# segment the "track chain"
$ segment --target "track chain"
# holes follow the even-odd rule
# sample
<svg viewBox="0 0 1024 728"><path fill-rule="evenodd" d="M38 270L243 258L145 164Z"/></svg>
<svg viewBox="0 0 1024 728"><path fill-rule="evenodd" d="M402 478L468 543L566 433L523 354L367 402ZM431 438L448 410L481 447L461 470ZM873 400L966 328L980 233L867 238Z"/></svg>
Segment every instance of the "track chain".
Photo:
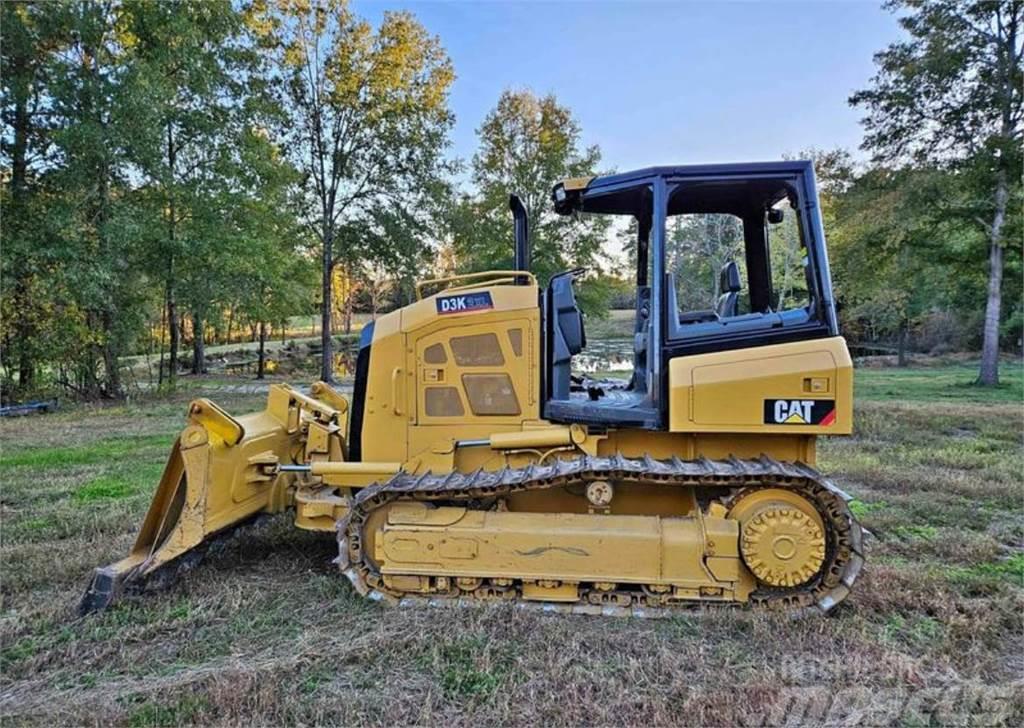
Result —
<svg viewBox="0 0 1024 728"><path fill-rule="evenodd" d="M366 487L355 494L350 511L336 524L339 544L338 565L362 596L396 603L476 600L454 592L439 599L392 591L385 586L378 570L363 549L365 524L371 512L401 498L469 504L522 491L581 484L594 480L654 483L669 486L732 488L726 506L738 500L751 490L770 487L794 490L814 504L826 525L827 537L826 560L818 575L806 584L796 588L761 588L750 596L752 606L827 613L847 596L864 563L862 529L846 505L851 498L811 467L800 463L781 462L764 455L756 459L698 460L630 458L617 454L610 457L582 456L522 467L490 471L412 474L401 472L385 482ZM542 605L545 611L657 616L664 609L706 604L692 601L687 605L670 603L662 595L628 591L605 592L583 587L579 603ZM491 597L515 599L516 593L491 595Z"/></svg>

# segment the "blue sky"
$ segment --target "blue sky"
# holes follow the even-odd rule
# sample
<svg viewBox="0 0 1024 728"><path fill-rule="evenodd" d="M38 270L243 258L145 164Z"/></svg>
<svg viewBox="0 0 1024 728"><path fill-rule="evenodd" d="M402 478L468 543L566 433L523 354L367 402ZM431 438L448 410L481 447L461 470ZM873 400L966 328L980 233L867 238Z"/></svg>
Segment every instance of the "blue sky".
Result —
<svg viewBox="0 0 1024 728"><path fill-rule="evenodd" d="M450 99L457 119L453 135L454 153L468 159L476 148L475 130L505 88L528 88L540 94L552 92L577 115L585 144L599 144L603 153L602 167L623 170L657 164L776 159L807 147L856 149L861 139L858 112L845 103L850 93L866 84L873 73L872 55L900 35L895 18L874 1L754 2L380 2L365 0L353 4L358 13L376 23L385 9L409 8L431 32L439 36L452 59L458 76Z"/></svg>

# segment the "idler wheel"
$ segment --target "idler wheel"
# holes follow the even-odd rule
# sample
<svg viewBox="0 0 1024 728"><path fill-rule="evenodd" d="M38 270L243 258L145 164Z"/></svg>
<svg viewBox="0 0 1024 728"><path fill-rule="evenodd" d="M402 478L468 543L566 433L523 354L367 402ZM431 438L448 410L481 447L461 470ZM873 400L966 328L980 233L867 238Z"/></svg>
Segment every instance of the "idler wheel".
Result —
<svg viewBox="0 0 1024 728"><path fill-rule="evenodd" d="M826 544L823 522L811 503L797 494L780 489L765 489L745 495L731 510L729 516L740 521L740 550L745 564L760 582L773 587L795 587L807 583L820 571L825 559Z"/></svg>

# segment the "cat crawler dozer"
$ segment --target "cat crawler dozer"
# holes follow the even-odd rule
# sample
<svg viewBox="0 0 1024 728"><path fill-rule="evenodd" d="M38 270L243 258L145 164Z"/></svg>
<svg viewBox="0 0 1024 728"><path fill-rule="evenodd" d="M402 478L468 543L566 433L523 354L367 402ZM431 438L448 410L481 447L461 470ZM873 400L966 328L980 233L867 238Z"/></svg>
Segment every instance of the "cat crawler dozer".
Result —
<svg viewBox="0 0 1024 728"><path fill-rule="evenodd" d="M81 604L84 611L104 608L126 590L191 559L207 543L259 514L292 510L296 527L334 535L339 545L338 567L360 594L387 602L504 600L581 613L645 614L712 602L827 612L847 596L863 564L862 533L844 494L814 469L818 436L850 434L852 425L852 365L838 327L812 165L798 162L666 167L557 183L551 197L556 214L581 217L611 216L610 229L634 230L629 257L636 263L631 376L617 381L581 371L588 342L575 288L589 285L583 270L563 271L542 288L531 271L527 210L512 196L516 258L512 268L419 283L417 301L368 323L362 332L351 399L320 382L303 391L283 384L271 386L264 411L235 417L204 398L192 403L133 549L122 561L97 569Z"/></svg>

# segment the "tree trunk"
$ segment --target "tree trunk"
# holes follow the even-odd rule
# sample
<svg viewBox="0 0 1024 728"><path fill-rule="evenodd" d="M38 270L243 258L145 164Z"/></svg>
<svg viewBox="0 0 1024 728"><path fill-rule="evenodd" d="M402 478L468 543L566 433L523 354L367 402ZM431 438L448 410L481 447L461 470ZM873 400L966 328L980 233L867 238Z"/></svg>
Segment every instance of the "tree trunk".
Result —
<svg viewBox="0 0 1024 728"><path fill-rule="evenodd" d="M121 300L118 289L122 282L116 280L106 288L99 319L103 335L103 341L100 354L104 365L103 388L107 397L118 398L122 396L119 366L119 337L115 327L115 322L118 317ZM98 157L96 207L93 216L96 234L102 260L110 260L114 258L115 246L111 244L107 224L111 216L111 196L110 192L111 164L105 148ZM94 77L98 75L98 62L94 61L90 69ZM102 123L102 114L97 113L96 118Z"/></svg>
<svg viewBox="0 0 1024 728"><path fill-rule="evenodd" d="M167 314L169 333L168 387L173 390L176 386L177 376L177 368L180 331L176 302L175 285L175 273L174 268L176 240L176 202L173 193L168 196L168 245ZM175 178L176 156L177 151L174 143L173 126L169 122L167 128L167 159L172 185Z"/></svg>
<svg viewBox="0 0 1024 728"><path fill-rule="evenodd" d="M257 368L257 379L263 379L265 374L265 345L267 336L266 323L261 321L259 325L258 367Z"/></svg>
<svg viewBox="0 0 1024 728"><path fill-rule="evenodd" d="M907 322L904 320L899 323L897 346L897 366L902 368L907 366L906 348L907 330Z"/></svg>
<svg viewBox="0 0 1024 728"><path fill-rule="evenodd" d="M15 55L9 69L11 79L21 81L10 84L14 101L13 142L11 150L11 170L10 185L12 205L7 223L9 233L17 234L24 231L20 222L26 219L24 208L27 196L27 154L31 120L28 108L30 83L24 81L24 76L32 76L31 61L24 55ZM30 323L32 316L17 316L15 323L16 331L15 340L19 342L18 369L19 389L27 392L34 384L35 365L31 348L35 334ZM27 291L28 287L27 276L18 271L14 288L15 311L24 311L32 303Z"/></svg>
<svg viewBox="0 0 1024 728"><path fill-rule="evenodd" d="M990 230L988 291L984 324L982 358L977 384L987 386L994 386L999 384L999 329L1001 309L1001 285L1003 274L1003 258L1002 233L1008 199L1008 188L1006 171L1000 159L1000 168L997 172L994 215Z"/></svg>
<svg viewBox="0 0 1024 728"><path fill-rule="evenodd" d="M329 229L324 234L322 257L322 284L321 339L321 367L320 380L326 383L333 383L333 348L331 319L332 315L332 280L333 258L333 231Z"/></svg>
<svg viewBox="0 0 1024 728"><path fill-rule="evenodd" d="M1013 156L1010 152L1018 142L1014 140L1015 125L1013 121L1014 93L1019 16L1020 8L1015 6L1011 11L1010 22L1004 26L1000 17L997 37L999 46L997 54L1000 74L1000 146L997 150L996 188L994 198L995 207L989 233L989 278L983 334L982 358L977 383L984 386L994 386L999 384L999 327L1001 315L1001 287L1004 259L1002 237L1009 195L1008 176L1008 160Z"/></svg>
<svg viewBox="0 0 1024 728"><path fill-rule="evenodd" d="M31 349L35 334L29 321L31 316L19 316L16 327L17 333L15 338L19 343L18 376L19 388L24 392L30 391L34 384L35 364ZM16 310L25 310L20 307L30 305L30 297L24 293L26 287L23 281L18 281L15 286L15 294Z"/></svg>
<svg viewBox="0 0 1024 728"><path fill-rule="evenodd" d="M193 343L192 374L206 374L205 357L205 331L204 320L201 315L197 313L193 313L192 317L193 329Z"/></svg>
<svg viewBox="0 0 1024 728"><path fill-rule="evenodd" d="M97 374L97 364L103 357L103 345L95 340L88 345L88 355L83 357L82 368L80 394L89 400L97 400L102 397L103 391L100 379ZM86 322L90 330L103 330L102 321L98 319L95 311L90 311L86 316Z"/></svg>
<svg viewBox="0 0 1024 728"><path fill-rule="evenodd" d="M168 308L166 296L165 297L165 305L161 314L159 349L158 370L158 389L162 388L164 380L164 344L166 329L166 317Z"/></svg>
<svg viewBox="0 0 1024 728"><path fill-rule="evenodd" d="M14 201L19 204L23 201L26 190L27 172L27 155L30 118L28 106L27 86L23 87L19 84L12 84L14 101L13 143L11 149L11 172L10 185ZM12 77L27 71L24 67L15 66L11 69Z"/></svg>
<svg viewBox="0 0 1024 728"><path fill-rule="evenodd" d="M28 340L25 335L27 327L20 327L22 330L19 337L22 342L19 358L18 376L19 388L23 391L29 391L34 384L34 374L35 370L33 361L27 345Z"/></svg>
<svg viewBox="0 0 1024 728"><path fill-rule="evenodd" d="M105 371L106 391L107 397L120 398L123 394L119 366L119 358L116 344L112 334L113 328L113 317L110 311L104 311L103 316L103 329L108 333L103 348L103 359Z"/></svg>
<svg viewBox="0 0 1024 728"><path fill-rule="evenodd" d="M177 308L173 286L173 281L168 281L167 315L169 336L168 370L167 377L168 387L172 389L176 388L178 360L178 353L180 341L180 323L178 317Z"/></svg>

